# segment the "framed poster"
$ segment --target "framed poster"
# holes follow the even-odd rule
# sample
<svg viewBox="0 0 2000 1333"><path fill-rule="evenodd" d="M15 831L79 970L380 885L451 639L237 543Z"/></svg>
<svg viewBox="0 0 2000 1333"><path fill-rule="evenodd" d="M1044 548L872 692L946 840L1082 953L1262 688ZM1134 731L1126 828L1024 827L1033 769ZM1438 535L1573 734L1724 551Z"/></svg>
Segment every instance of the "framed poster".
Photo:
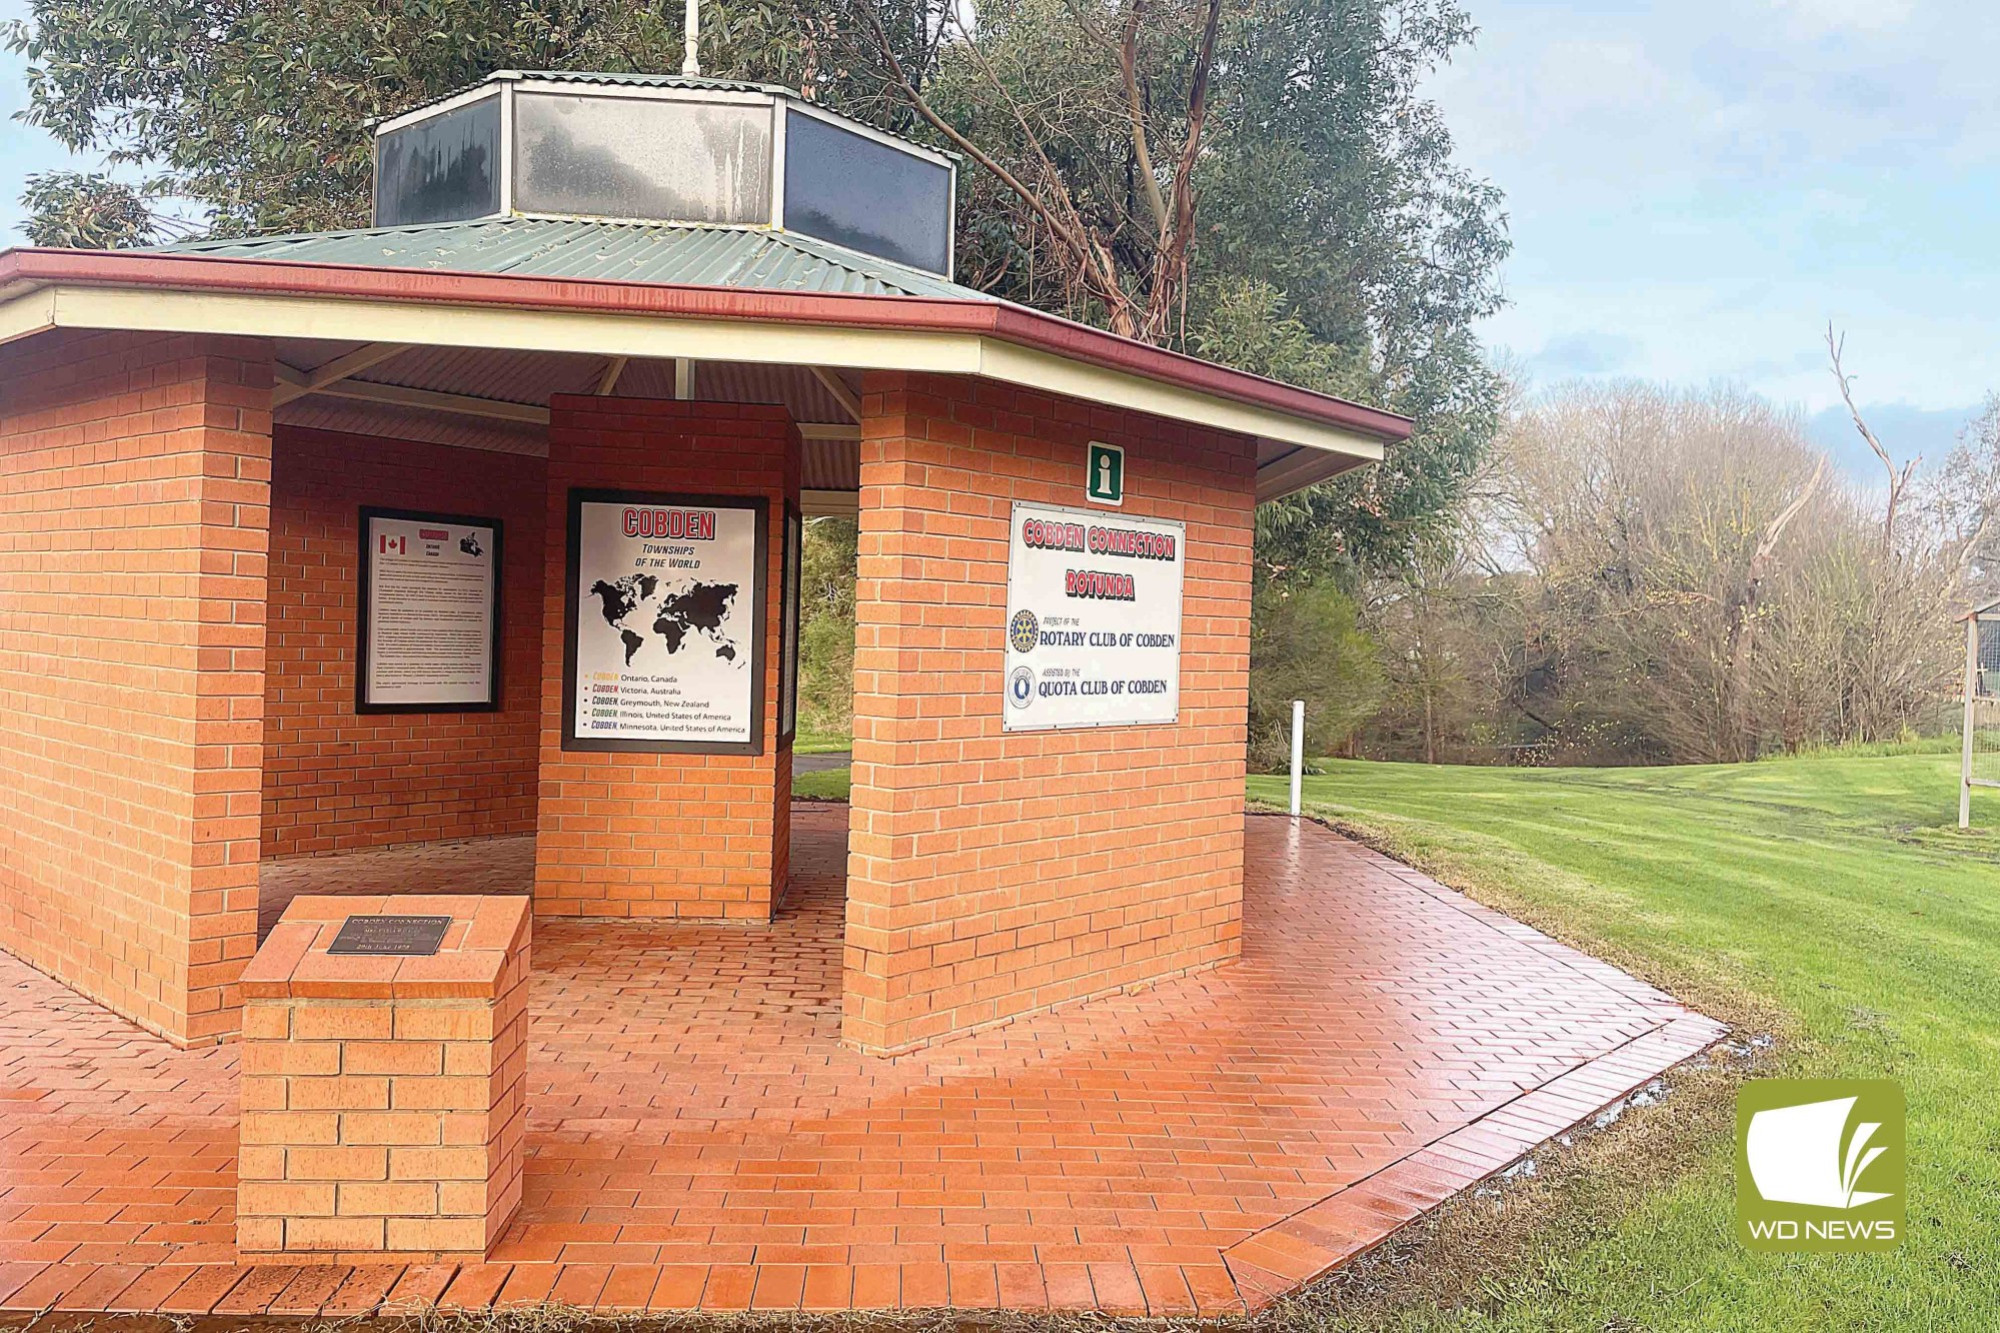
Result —
<svg viewBox="0 0 2000 1333"><path fill-rule="evenodd" d="M1015 501L1010 520L1003 731L1017 731L1171 724L1178 720L1186 526L1177 522Z"/></svg>
<svg viewBox="0 0 2000 1333"><path fill-rule="evenodd" d="M356 710L361 713L491 711L500 707L500 676L502 523L497 519L364 507L360 510L359 533Z"/></svg>
<svg viewBox="0 0 2000 1333"><path fill-rule="evenodd" d="M768 564L767 501L762 498L572 489L568 504L562 745L564 749L759 755L762 751L766 622L764 581Z"/></svg>
<svg viewBox="0 0 2000 1333"><path fill-rule="evenodd" d="M787 504L784 530L778 734L780 739L789 739L796 734L800 645L803 517L798 507Z"/></svg>

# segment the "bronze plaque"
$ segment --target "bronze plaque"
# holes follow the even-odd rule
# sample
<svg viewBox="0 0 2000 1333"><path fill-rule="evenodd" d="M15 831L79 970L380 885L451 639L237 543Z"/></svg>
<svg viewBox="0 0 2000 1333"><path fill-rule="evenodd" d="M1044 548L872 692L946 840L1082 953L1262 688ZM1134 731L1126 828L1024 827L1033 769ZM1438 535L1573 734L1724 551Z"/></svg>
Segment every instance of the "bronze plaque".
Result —
<svg viewBox="0 0 2000 1333"><path fill-rule="evenodd" d="M350 915L345 920L328 950L331 955L428 956L437 954L452 917L439 915Z"/></svg>

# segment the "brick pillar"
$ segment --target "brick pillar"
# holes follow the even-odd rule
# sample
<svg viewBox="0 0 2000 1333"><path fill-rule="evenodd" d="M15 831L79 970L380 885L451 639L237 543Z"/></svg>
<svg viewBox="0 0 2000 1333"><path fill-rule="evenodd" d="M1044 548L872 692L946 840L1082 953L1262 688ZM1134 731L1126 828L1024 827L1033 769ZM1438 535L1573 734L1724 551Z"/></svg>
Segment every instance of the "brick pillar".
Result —
<svg viewBox="0 0 2000 1333"><path fill-rule="evenodd" d="M1233 960L1239 952L1255 441L1000 385L938 376L876 374L865 384L861 478L854 752L842 1036L865 1051L894 1052L1075 1000L1137 987ZM1126 448L1125 514L1182 520L1187 526L1179 723L1169 726L1003 734L1008 522L1015 499L1084 508L1086 446L1094 439Z"/></svg>
<svg viewBox="0 0 2000 1333"><path fill-rule="evenodd" d="M800 443L796 427L782 407L589 396L557 396L551 403L542 725L535 911L547 915L770 919L787 879L791 783L790 740L777 737L783 514L800 492ZM770 502L766 608L763 754L753 756L566 751L561 748L568 502L572 487L766 497Z"/></svg>
<svg viewBox="0 0 2000 1333"><path fill-rule="evenodd" d="M520 1203L522 1188L530 915L527 899L515 896L406 895L397 897L302 896L293 900L243 976L245 998L237 1216L239 1250L248 1260L304 1263L481 1259L496 1241ZM451 917L437 954L411 957L332 955L327 951L348 916L387 914Z"/></svg>
<svg viewBox="0 0 2000 1333"><path fill-rule="evenodd" d="M0 348L0 830L0 947L179 1044L219 1039L239 1026L234 981L255 946L267 533L269 517L271 348L262 341L62 330Z"/></svg>

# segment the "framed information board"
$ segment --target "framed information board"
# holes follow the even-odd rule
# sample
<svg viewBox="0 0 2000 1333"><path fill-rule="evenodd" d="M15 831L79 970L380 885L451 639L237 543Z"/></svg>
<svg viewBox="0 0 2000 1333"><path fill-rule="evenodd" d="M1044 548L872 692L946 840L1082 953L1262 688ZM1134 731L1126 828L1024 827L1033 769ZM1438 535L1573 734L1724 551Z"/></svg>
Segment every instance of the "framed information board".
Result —
<svg viewBox="0 0 2000 1333"><path fill-rule="evenodd" d="M569 492L562 740L564 749L755 754L762 753L768 501L758 498L579 489Z"/></svg>
<svg viewBox="0 0 2000 1333"><path fill-rule="evenodd" d="M1003 731L1017 731L1169 724L1178 720L1186 527L1179 522L1015 502L1010 521Z"/></svg>
<svg viewBox="0 0 2000 1333"><path fill-rule="evenodd" d="M490 711L500 707L500 675L502 523L496 519L367 507L360 509L359 536L356 707L360 713Z"/></svg>

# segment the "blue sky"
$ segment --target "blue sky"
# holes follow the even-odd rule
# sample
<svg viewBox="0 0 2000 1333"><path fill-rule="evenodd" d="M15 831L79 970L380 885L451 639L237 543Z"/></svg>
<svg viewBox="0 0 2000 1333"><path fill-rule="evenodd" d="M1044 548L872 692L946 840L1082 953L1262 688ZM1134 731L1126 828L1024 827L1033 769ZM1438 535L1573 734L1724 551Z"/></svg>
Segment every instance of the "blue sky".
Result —
<svg viewBox="0 0 2000 1333"><path fill-rule="evenodd" d="M97 169L97 160L75 158L43 132L20 123L14 116L26 105L25 60L10 51L0 50L0 245L20 243L19 225L25 215L19 201L25 178L34 172L58 169ZM0 0L0 25L27 17L25 0Z"/></svg>
<svg viewBox="0 0 2000 1333"><path fill-rule="evenodd" d="M1875 427L1900 451L1938 458L1989 390L2000 390L2000 268L1992 260L2000 210L2000 5L1958 0L1465 0L1481 30L1477 44L1428 85L1455 133L1462 162L1506 191L1515 250L1504 275L1510 306L1483 329L1486 339L1540 385L1575 377L1635 376L1681 383L1735 382L1810 413L1816 436L1868 480L1873 465L1839 411L1820 340L1829 319L1848 333L1849 367ZM26 99L18 56L0 56L0 232L17 236L19 186L26 173L74 164L46 136L11 119ZM23 0L0 0L0 21L23 15Z"/></svg>
<svg viewBox="0 0 2000 1333"><path fill-rule="evenodd" d="M1813 414L1815 435L1870 480L1872 462L1840 412L1821 340L1829 320L1847 332L1847 361L1872 422L1893 448L1937 458L1989 390L2000 390L2000 281L1991 255L2000 226L2000 7L1977 0L1565 0L1464 0L1481 30L1476 46L1430 83L1467 165L1506 190L1515 250L1505 272L1510 306L1483 331L1540 385L1575 377L1637 376L1688 384L1730 380Z"/></svg>

